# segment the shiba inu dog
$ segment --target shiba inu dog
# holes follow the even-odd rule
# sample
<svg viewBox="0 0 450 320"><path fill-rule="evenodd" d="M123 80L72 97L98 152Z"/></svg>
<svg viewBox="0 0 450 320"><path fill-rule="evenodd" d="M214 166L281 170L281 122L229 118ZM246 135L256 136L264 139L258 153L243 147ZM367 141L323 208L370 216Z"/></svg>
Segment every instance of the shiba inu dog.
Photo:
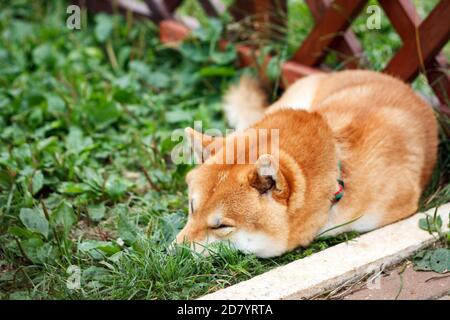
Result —
<svg viewBox="0 0 450 320"><path fill-rule="evenodd" d="M208 136L189 128L185 130L199 153L200 147L216 146L205 158L205 162L189 172L186 178L189 191L189 215L187 223L175 239L179 243L186 241L196 244L195 248L201 251L206 243L226 242L236 249L262 257L277 256L301 246L307 246L318 235L333 235L351 230L365 232L405 218L415 213L421 193L428 182L436 161L438 138L436 121L431 107L413 92L409 86L399 80L387 75L369 71L356 70L312 75L297 81L286 90L279 100L266 108L266 97L255 80L245 77L225 95L224 110L229 123L238 130L225 138ZM259 150L249 138L250 130L278 129L277 150ZM235 162L223 163L226 146L240 140L245 141L244 154L256 149L256 161L252 163L236 163L236 156L231 157ZM268 141L274 138L268 134Z"/></svg>

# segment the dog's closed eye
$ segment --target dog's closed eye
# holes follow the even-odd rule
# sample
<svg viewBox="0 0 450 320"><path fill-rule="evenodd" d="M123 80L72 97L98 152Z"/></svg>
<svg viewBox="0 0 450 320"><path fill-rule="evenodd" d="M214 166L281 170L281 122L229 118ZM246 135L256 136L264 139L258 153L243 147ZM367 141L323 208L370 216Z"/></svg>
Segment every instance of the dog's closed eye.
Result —
<svg viewBox="0 0 450 320"><path fill-rule="evenodd" d="M192 199L189 200L190 210L191 214L195 213L194 212L194 200Z"/></svg>
<svg viewBox="0 0 450 320"><path fill-rule="evenodd" d="M236 230L236 227L235 227L231 225L224 224L220 224L212 227L210 227L212 233L213 232L215 236L221 237L225 237L227 236Z"/></svg>
<svg viewBox="0 0 450 320"><path fill-rule="evenodd" d="M233 226L224 224L220 224L216 226L212 226L211 229L215 230L225 228L234 228Z"/></svg>

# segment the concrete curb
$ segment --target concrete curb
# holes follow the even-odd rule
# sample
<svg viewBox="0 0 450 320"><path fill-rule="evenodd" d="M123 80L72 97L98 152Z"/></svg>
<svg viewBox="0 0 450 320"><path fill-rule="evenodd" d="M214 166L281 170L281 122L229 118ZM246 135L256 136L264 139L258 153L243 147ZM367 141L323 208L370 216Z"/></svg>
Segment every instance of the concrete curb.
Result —
<svg viewBox="0 0 450 320"><path fill-rule="evenodd" d="M433 243L437 238L418 227L419 219L424 217L424 213L418 213L406 219L365 234L350 242L340 244L305 258L274 269L251 279L204 296L198 299L203 300L230 299L302 299L312 297L327 290L333 289L347 281L358 278L373 271L396 263L408 257L417 251ZM443 225L447 228L449 222L450 202L438 208L438 213L443 221ZM426 211L429 215L433 215L435 208Z"/></svg>

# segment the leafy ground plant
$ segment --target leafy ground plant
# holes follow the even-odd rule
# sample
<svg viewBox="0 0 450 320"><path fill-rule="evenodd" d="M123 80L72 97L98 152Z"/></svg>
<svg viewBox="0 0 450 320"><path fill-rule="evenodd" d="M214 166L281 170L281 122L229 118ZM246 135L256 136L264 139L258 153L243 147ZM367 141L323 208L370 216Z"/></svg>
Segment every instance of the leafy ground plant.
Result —
<svg viewBox="0 0 450 320"><path fill-rule="evenodd" d="M434 234L440 240L434 247L418 252L413 258L414 265L416 270L427 271L432 271L440 273L445 273L450 271L450 231L445 232L443 227L443 222L440 216L437 215L437 211L435 211L433 215L427 215L423 218L419 220L419 227L424 230L429 232L430 234ZM450 227L450 221L448 227Z"/></svg>
<svg viewBox="0 0 450 320"><path fill-rule="evenodd" d="M236 53L232 45L221 50L217 44L220 37L227 29L221 21L203 17L203 26L194 33L192 38L177 48L167 48L158 41L158 29L149 21L134 21L130 16L82 14L82 30L69 30L65 24L67 3L63 1L36 1L14 0L0 5L0 298L15 299L159 299L192 298L224 287L355 237L354 233L318 240L306 249L300 249L276 259L259 259L222 247L217 248L210 257L202 258L182 247L168 252L168 246L185 221L187 209L184 177L191 165L174 165L170 159L172 148L179 142L171 139L173 130L191 125L194 119L202 121L204 128L225 128L221 111L220 99L224 90L245 71L236 68ZM424 207L450 200L450 194L445 175L449 167L449 140L442 140L440 163L431 187L424 199ZM275 79L279 73L274 65L272 75ZM304 3L292 3L303 11Z"/></svg>

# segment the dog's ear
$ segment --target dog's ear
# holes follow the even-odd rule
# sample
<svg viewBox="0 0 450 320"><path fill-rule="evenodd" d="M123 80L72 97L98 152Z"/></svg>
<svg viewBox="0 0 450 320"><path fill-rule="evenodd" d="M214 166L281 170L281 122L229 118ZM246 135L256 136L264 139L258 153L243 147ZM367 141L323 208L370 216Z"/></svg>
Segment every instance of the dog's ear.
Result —
<svg viewBox="0 0 450 320"><path fill-rule="evenodd" d="M289 194L289 188L285 178L280 168L279 159L272 155L268 154L263 154L257 159L255 166L255 170L252 171L249 178L250 185L257 190L259 193L264 194L271 190L274 192L272 193L280 196L284 196Z"/></svg>
<svg viewBox="0 0 450 320"><path fill-rule="evenodd" d="M198 160L202 163L206 160L211 156L217 153L218 150L222 148L224 142L222 137L214 137L204 134L193 129L189 127L185 129L186 137L190 142L193 148L194 153Z"/></svg>

